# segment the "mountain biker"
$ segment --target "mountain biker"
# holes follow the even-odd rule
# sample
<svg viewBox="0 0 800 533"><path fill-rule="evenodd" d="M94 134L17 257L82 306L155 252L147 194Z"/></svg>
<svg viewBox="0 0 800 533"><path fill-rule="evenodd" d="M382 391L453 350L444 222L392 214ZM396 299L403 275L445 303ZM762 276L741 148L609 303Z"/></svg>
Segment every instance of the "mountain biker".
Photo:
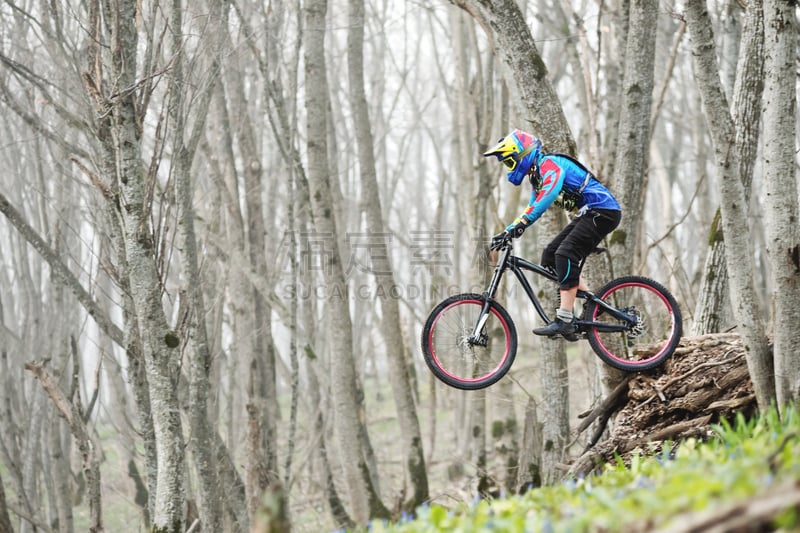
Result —
<svg viewBox="0 0 800 533"><path fill-rule="evenodd" d="M550 206L555 205L578 213L571 221L542 251L541 265L555 270L559 283L560 303L554 320L545 326L533 330L534 334L551 337L559 335L571 341L578 340L576 320L572 312L579 284L582 288L580 276L585 259L609 233L617 227L621 218L621 208L612 193L595 178L593 174L578 161L567 155L554 153L546 154L539 138L516 128L483 154L484 157L494 156L508 168L507 179L517 187L527 175L533 188L528 207L504 231L492 238L491 249L496 250L510 239L520 237Z"/></svg>

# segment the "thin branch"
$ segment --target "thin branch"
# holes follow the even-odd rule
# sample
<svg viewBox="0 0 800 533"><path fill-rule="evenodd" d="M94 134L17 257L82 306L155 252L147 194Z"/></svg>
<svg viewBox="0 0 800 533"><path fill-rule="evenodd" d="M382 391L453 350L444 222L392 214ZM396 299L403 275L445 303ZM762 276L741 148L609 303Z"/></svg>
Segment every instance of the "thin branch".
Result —
<svg viewBox="0 0 800 533"><path fill-rule="evenodd" d="M668 64L658 92L658 96L654 101L653 109L651 114L649 130L651 137L660 116L660 112L665 100L665 96L674 70L681 42L682 42L687 26L685 21L681 20L670 52Z"/></svg>
<svg viewBox="0 0 800 533"><path fill-rule="evenodd" d="M4 65L8 70L14 73L27 83L38 89L41 96L53 109L56 113L64 119L67 123L84 131L90 130L90 125L84 120L70 112L52 97L48 91L48 87L60 91L64 89L49 81L13 59L5 55L0 53L0 64Z"/></svg>
<svg viewBox="0 0 800 533"><path fill-rule="evenodd" d="M83 468L87 481L89 495L90 523L89 531L95 533L103 532L99 460L96 446L92 440L83 419L80 404L80 397L78 393L71 403L59 386L56 380L44 367L41 363L30 362L25 364L25 369L31 372L40 383L60 413L65 418L76 441L83 460Z"/></svg>
<svg viewBox="0 0 800 533"><path fill-rule="evenodd" d="M669 237L674 230L684 222L691 212L693 204L699 193L701 186L705 180L706 173L702 173L688 205L684 213L678 221L669 227L665 233L658 239L651 243L648 247L648 251L657 246L663 241Z"/></svg>
<svg viewBox="0 0 800 533"><path fill-rule="evenodd" d="M48 526L45 521L37 517L33 516L10 501L7 501L6 504L9 510L23 520L29 523L45 533L57 533L53 529Z"/></svg>
<svg viewBox="0 0 800 533"><path fill-rule="evenodd" d="M24 122L34 131L40 134L57 145L63 147L67 152L76 153L81 157L86 159L90 158L88 152L73 144L66 141L63 135L53 132L44 122L40 117L27 113L13 95L5 83L0 82L0 99Z"/></svg>
<svg viewBox="0 0 800 533"><path fill-rule="evenodd" d="M122 330L112 322L110 318L85 289L77 278L69 269L58 255L38 233L35 229L28 224L22 214L14 208L4 194L0 191L0 210L23 237L41 256L51 268L52 275L70 289L89 315L94 319L100 329L121 347L125 348L124 336Z"/></svg>

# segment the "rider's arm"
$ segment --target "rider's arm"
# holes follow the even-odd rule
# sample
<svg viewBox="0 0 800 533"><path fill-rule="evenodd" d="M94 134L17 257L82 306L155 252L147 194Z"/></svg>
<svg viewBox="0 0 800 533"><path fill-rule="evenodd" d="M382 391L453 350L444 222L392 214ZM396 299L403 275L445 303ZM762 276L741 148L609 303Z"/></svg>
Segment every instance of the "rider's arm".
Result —
<svg viewBox="0 0 800 533"><path fill-rule="evenodd" d="M542 177L542 185L537 195L535 188L532 192L529 204L525 211L508 226L505 230L510 231L521 223L530 226L549 208L558 197L563 187L565 176L564 170L550 157L545 157L540 165L540 173Z"/></svg>

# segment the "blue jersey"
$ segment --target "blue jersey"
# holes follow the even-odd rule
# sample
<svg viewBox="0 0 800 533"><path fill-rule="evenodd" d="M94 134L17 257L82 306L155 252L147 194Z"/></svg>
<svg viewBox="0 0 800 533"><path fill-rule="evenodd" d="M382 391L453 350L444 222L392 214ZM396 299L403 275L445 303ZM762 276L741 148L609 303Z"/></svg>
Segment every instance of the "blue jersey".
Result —
<svg viewBox="0 0 800 533"><path fill-rule="evenodd" d="M528 208L507 227L509 231L520 222L531 225L563 194L571 194L577 199L575 207L582 213L589 209L602 209L620 211L620 207L613 194L594 177L590 172L567 156L556 154L540 154L537 162L541 179L541 188L533 189Z"/></svg>

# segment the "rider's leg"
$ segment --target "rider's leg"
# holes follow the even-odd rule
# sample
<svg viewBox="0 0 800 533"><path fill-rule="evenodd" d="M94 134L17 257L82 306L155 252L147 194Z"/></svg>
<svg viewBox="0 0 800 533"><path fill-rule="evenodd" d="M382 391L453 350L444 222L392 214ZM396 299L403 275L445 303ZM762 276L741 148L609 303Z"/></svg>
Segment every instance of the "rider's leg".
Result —
<svg viewBox="0 0 800 533"><path fill-rule="evenodd" d="M560 291L560 309L571 314L573 310L574 304L579 286L574 287L566 290L562 289Z"/></svg>
<svg viewBox="0 0 800 533"><path fill-rule="evenodd" d="M570 241L574 238L572 234L568 234L555 253L555 269L558 276L559 285L560 304L556 312L556 319L545 326L533 330L534 334L549 336L560 335L571 341L578 340L577 331L578 327L573 313L573 309L579 285L581 285L580 274L583 261L583 257L576 252L574 244L570 245ZM576 223L572 228L575 234Z"/></svg>
<svg viewBox="0 0 800 533"><path fill-rule="evenodd" d="M543 266L555 269L556 265L556 252L561 245L565 238L567 238L578 223L577 217L565 227L547 244L542 252L540 263Z"/></svg>
<svg viewBox="0 0 800 533"><path fill-rule="evenodd" d="M551 336L560 335L568 340L573 341L578 340L577 331L577 326L573 312L573 308L579 286L576 283L572 288L560 288L560 303L559 307L556 311L556 319L543 327L534 329L533 332L538 335Z"/></svg>
<svg viewBox="0 0 800 533"><path fill-rule="evenodd" d="M534 333L547 336L560 335L571 340L576 339L577 325L572 311L578 288L589 289L580 281L580 274L585 259L609 231L613 230L619 220L619 212L616 213L616 220L606 223L606 217L590 211L587 215L575 217L546 248L543 254L543 264L552 257L558 277L561 300L559 308L556 312L556 319L545 327L535 329Z"/></svg>
<svg viewBox="0 0 800 533"><path fill-rule="evenodd" d="M560 295L560 302L559 307L556 311L557 322L563 322L564 324L558 324L558 333L562 334L567 330L572 330L566 332L573 332L576 328L573 310L578 288L578 285L566 289L562 286L559 291ZM565 328L564 323L569 325L571 327Z"/></svg>

